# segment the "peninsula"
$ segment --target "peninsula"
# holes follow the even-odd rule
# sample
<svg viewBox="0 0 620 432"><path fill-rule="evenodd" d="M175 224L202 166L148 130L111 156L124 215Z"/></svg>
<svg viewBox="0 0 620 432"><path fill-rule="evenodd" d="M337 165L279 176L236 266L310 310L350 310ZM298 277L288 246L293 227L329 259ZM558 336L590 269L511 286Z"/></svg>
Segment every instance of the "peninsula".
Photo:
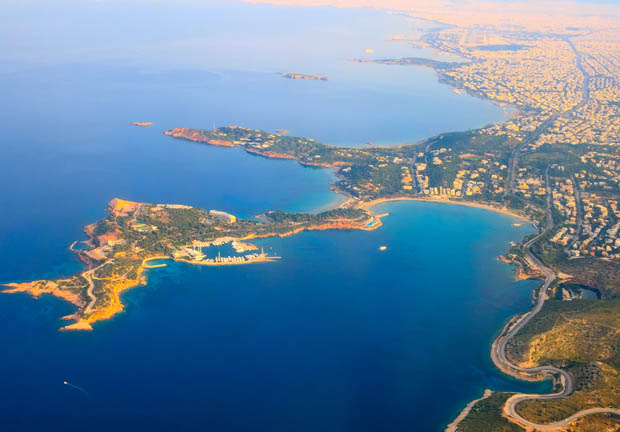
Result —
<svg viewBox="0 0 620 432"><path fill-rule="evenodd" d="M171 260L209 266L250 264L275 261L278 257L270 256L247 240L292 235L305 230L349 229L371 230L381 226L380 217L361 209L346 208L331 210L316 214L304 214L275 211L268 212L258 220L240 219L228 213L216 210L209 211L184 205L138 203L114 198L109 204L109 214L105 219L87 226L83 229L88 237L86 250L71 248L88 267L85 271L68 279L54 280L40 280L31 282L6 284L3 293L25 292L37 297L43 294L50 294L68 301L77 307L76 313L63 318L74 322L62 330L92 330L93 323L111 318L124 309L120 296L123 291L146 283L145 269L161 266L148 264L155 260ZM222 256L218 249L217 255L208 256L209 250L229 243L236 252L229 256Z"/></svg>

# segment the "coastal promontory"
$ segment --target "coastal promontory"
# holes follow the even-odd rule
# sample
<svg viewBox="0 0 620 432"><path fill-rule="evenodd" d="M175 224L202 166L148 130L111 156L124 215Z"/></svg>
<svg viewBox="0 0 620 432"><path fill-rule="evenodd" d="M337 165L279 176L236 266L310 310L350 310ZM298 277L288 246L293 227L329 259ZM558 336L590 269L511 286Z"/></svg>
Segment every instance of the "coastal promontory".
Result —
<svg viewBox="0 0 620 432"><path fill-rule="evenodd" d="M240 265L270 262L280 258L269 254L249 241L253 239L292 235L305 230L349 229L372 230L381 225L380 218L365 210L354 208L340 208L316 214L291 213L283 211L270 211L255 219L242 219L221 210L206 210L190 206L174 204L153 204L114 199L109 204L109 213L107 217L83 228L89 240L80 242L84 246L78 248L75 241L70 248L86 264L87 269L79 274L65 279L37 281L5 284L4 293L26 292L36 297L47 294L61 298L73 304L77 309L75 313L63 318L74 322L62 330L92 330L93 323L111 318L124 309L120 293L147 282L146 269L162 266L164 262L153 265L152 261L171 260L206 266ZM223 256L220 248L225 245L231 246Z"/></svg>

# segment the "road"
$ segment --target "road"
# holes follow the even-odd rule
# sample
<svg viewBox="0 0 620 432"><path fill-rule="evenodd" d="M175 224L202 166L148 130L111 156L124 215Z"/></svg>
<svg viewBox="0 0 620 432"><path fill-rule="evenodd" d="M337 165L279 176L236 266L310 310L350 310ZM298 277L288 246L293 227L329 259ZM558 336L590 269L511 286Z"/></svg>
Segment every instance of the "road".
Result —
<svg viewBox="0 0 620 432"><path fill-rule="evenodd" d="M582 99L580 103L571 110L569 112L579 109L586 105L590 100L590 83L591 77L588 73L583 66L582 55L576 48L573 43L569 38L564 39L574 53L576 57L576 66L583 75L584 77L584 81L582 89Z"/></svg>
<svg viewBox="0 0 620 432"><path fill-rule="evenodd" d="M519 416L516 412L509 413L506 409L509 405L512 410L521 401L534 398L539 399L544 399L544 397L532 395L520 395L519 399L514 396L507 401L504 409L504 413L512 417L516 416L520 418L518 421L522 426L539 431L553 431L567 426L571 423L581 418L595 414L613 414L620 415L620 409L612 408L592 408L580 411L571 416L559 421L543 425L528 421ZM555 396L559 398L564 396ZM546 399L551 399L551 397L547 397ZM544 395L547 396L554 396L552 395Z"/></svg>
<svg viewBox="0 0 620 432"><path fill-rule="evenodd" d="M413 183L412 183L414 190L418 195L422 195L424 192L424 188L417 180L417 170L414 168L418 160L418 156L417 152L415 156L412 160L410 164L410 171L413 179ZM427 165L431 165L430 164L428 153L433 143L431 142L425 146L424 152L424 161Z"/></svg>
<svg viewBox="0 0 620 432"><path fill-rule="evenodd" d="M97 267L89 270L81 274L88 283L88 288L86 292L90 300L84 311L84 315L90 313L93 307L97 300L97 298L93 292L94 288L94 284L93 279L98 279L94 276L94 272L105 265L114 262L112 260L105 262Z"/></svg>
<svg viewBox="0 0 620 432"><path fill-rule="evenodd" d="M548 431L557 429L566 426L576 420L592 414L613 414L620 415L620 409L607 407L592 408L580 411L560 421L548 424L540 424L527 420L517 413L516 408L519 403L528 400L546 400L563 398L569 396L574 390L574 378L567 371L551 366L543 366L528 368L521 367L511 362L507 357L506 348L511 339L532 320L534 316L540 312L544 305L549 287L557 277L554 271L545 265L529 250L533 244L553 228L552 205L552 197L549 187L548 168L545 174L547 183L547 225L541 233L525 243L523 248L526 260L531 267L537 269L545 275L545 280L539 292L535 305L531 311L521 316L507 325L499 336L494 342L491 349L491 357L494 363L500 370L517 378L529 377L535 379L541 376L559 376L560 383L563 388L558 392L544 395L524 394L515 394L506 401L502 412L514 422L530 430Z"/></svg>
<svg viewBox="0 0 620 432"><path fill-rule="evenodd" d="M583 209L581 201L581 193L579 184L575 175L572 175L572 180L575 200L576 212L576 230L571 242L567 244L565 249L565 253L570 254L569 250L573 245L574 243L578 241L581 235L581 230L583 218Z"/></svg>
<svg viewBox="0 0 620 432"><path fill-rule="evenodd" d="M541 134L547 130L560 116L560 113L556 113L542 123L532 132L512 151L509 159L507 176L505 184L504 199L513 192L513 188L519 162L519 154L525 146L535 142Z"/></svg>
<svg viewBox="0 0 620 432"><path fill-rule="evenodd" d="M580 102L575 106L569 110L564 112L557 112L542 123L521 142L511 153L508 164L508 169L504 193L504 201L506 201L508 195L512 193L517 170L519 165L519 154L525 146L536 141L540 135L548 129L559 117L569 115L583 107L590 102L590 85L591 77L583 66L582 57L581 53L577 50L572 41L567 38L562 39L567 43L575 55L576 59L575 64L577 68L584 77L582 89L582 97Z"/></svg>
<svg viewBox="0 0 620 432"><path fill-rule="evenodd" d="M547 194L546 207L546 214L547 218L546 231L550 231L554 227L553 212L552 213L553 205L553 195L551 190L549 176L549 172L550 166L547 166L545 173L545 185Z"/></svg>
<svg viewBox="0 0 620 432"><path fill-rule="evenodd" d="M87 306L84 311L85 314L88 314L92 309L97 299L93 292L94 288L94 284L92 276L94 269L82 273L82 275L87 282L88 282L89 286L87 290L87 294L90 300Z"/></svg>

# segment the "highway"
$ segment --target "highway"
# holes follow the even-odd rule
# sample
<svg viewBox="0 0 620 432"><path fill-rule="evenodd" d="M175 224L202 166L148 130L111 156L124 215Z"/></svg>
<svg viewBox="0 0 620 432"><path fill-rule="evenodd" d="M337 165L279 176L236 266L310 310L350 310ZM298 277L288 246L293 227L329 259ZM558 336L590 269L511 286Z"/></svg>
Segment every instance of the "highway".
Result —
<svg viewBox="0 0 620 432"><path fill-rule="evenodd" d="M512 150L509 160L507 177L505 182L504 199L513 192L516 175L519 163L519 155L523 148L528 145L535 142L540 136L543 133L560 117L560 113L556 113L547 119L542 123L532 132L516 147Z"/></svg>
<svg viewBox="0 0 620 432"><path fill-rule="evenodd" d="M570 254L569 250L572 245L579 240L581 234L581 230L583 218L583 209L581 201L581 193L577 179L573 174L572 179L575 200L576 212L576 230L571 242L566 245L565 249L565 253Z"/></svg>

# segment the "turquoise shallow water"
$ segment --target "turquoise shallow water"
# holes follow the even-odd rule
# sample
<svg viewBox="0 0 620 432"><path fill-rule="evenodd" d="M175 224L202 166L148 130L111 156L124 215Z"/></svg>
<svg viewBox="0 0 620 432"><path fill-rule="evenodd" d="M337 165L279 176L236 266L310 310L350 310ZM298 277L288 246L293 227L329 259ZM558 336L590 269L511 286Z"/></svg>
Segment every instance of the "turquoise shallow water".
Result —
<svg viewBox="0 0 620 432"><path fill-rule="evenodd" d="M496 373L488 358L489 343L508 316L528 308L532 282L512 283L510 268L495 259L509 245L531 231L529 227L513 227L511 218L475 209L420 203L394 203L380 208L391 213L381 229L371 232L315 232L262 243L284 257L280 262L255 266L204 268L175 264L149 272L149 284L124 295L127 311L88 334L58 333L59 317L72 311L71 306L50 297L35 300L23 295L0 295L0 344L5 348L0 359L0 427L4 430L300 430L359 431L383 429L436 431L486 387L517 390L524 387ZM417 55L409 46L385 41L392 35L410 32L409 22L365 10L303 9L232 5L121 7L111 2L81 4L57 13L60 6L39 2L37 9L14 3L6 6L7 25L1 27L0 176L0 282L55 278L79 272L82 266L67 249L72 241L84 238L81 227L104 216L106 203L115 197L140 201L188 204L251 216L274 208L309 212L332 205L340 198L327 189L334 176L327 170L302 168L294 162L262 159L235 149L214 148L167 138L161 132L170 127L236 124L273 130L280 127L327 142L348 145L371 141L393 144L416 140L438 132L471 128L505 118L500 108L466 96L459 96L437 83L432 72L421 69L362 65L346 61L372 47L379 56ZM330 83L284 80L276 72L329 73ZM150 129L129 126L135 120L155 122ZM66 380L84 389L87 393L61 384ZM248 25L257 19L265 24L257 30ZM19 34L19 45L4 43Z"/></svg>

